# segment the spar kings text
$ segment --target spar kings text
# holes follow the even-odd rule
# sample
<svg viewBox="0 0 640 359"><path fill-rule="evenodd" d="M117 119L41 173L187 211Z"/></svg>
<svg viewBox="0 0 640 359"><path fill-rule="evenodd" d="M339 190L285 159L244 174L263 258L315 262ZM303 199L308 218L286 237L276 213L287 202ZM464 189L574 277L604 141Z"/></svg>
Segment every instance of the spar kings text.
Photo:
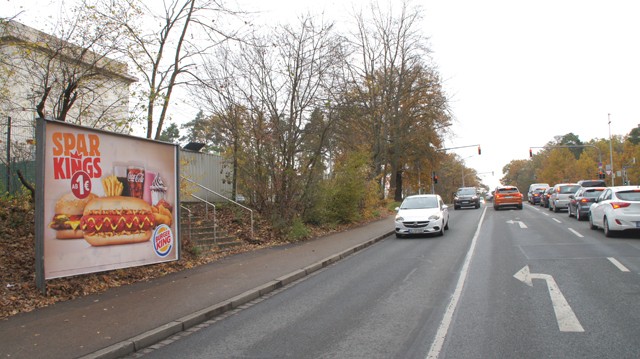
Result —
<svg viewBox="0 0 640 359"><path fill-rule="evenodd" d="M54 179L70 179L77 171L84 171L92 178L99 178L103 175L100 163L100 140L98 135L92 134L79 134L59 132L54 132L52 136L53 148L53 165Z"/></svg>

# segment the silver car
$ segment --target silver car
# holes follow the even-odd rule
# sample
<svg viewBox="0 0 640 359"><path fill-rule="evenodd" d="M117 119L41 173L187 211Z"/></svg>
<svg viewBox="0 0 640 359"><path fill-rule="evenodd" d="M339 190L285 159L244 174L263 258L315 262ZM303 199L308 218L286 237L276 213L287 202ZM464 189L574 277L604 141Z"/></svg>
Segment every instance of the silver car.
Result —
<svg viewBox="0 0 640 359"><path fill-rule="evenodd" d="M449 217L448 206L444 204L442 198L436 194L428 194L424 195L419 195L409 196L404 199L400 207L396 208L397 212L395 219L395 233L398 238L408 235L417 235L435 233L441 236L444 235L444 230L449 228Z"/></svg>
<svg viewBox="0 0 640 359"><path fill-rule="evenodd" d="M561 183L554 186L549 199L549 210L556 212L563 210L568 209L569 202L570 200L569 196L576 193L582 187L576 183Z"/></svg>

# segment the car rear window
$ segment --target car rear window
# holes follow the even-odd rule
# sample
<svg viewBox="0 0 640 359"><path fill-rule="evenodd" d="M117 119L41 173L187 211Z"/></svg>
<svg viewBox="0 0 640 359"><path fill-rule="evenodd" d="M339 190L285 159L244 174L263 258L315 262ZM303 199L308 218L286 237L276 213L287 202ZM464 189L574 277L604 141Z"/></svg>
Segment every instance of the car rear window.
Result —
<svg viewBox="0 0 640 359"><path fill-rule="evenodd" d="M577 192L581 187L582 186L576 185L569 185L565 186L560 186L559 189L558 193L563 194L569 194Z"/></svg>
<svg viewBox="0 0 640 359"><path fill-rule="evenodd" d="M438 200L434 197L418 197L414 198L407 198L402 202L401 209L413 209L430 208L434 208L438 207Z"/></svg>
<svg viewBox="0 0 640 359"><path fill-rule="evenodd" d="M517 188L500 188L502 189L497 189L496 193L517 193L519 192Z"/></svg>
<svg viewBox="0 0 640 359"><path fill-rule="evenodd" d="M603 189L593 189L595 190L588 189L590 190L585 190L582 194L583 197L592 198L597 198L603 191Z"/></svg>
<svg viewBox="0 0 640 359"><path fill-rule="evenodd" d="M606 185L605 181L599 180L591 180L593 181L586 180L585 180L577 182L583 187L595 187L606 186Z"/></svg>
<svg viewBox="0 0 640 359"><path fill-rule="evenodd" d="M620 199L630 201L640 201L640 190L634 190L630 191L621 191L616 193L616 196Z"/></svg>

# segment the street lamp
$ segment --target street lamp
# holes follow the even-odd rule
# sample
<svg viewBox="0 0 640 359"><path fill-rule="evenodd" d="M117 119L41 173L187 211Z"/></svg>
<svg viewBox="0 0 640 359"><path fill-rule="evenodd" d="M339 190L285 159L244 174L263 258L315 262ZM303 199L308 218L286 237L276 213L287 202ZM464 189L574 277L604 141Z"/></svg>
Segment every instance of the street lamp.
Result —
<svg viewBox="0 0 640 359"><path fill-rule="evenodd" d="M610 158L611 181L611 185L615 187L615 181L614 177L615 177L613 165L613 159L612 144L611 127L610 112L608 115L609 135Z"/></svg>

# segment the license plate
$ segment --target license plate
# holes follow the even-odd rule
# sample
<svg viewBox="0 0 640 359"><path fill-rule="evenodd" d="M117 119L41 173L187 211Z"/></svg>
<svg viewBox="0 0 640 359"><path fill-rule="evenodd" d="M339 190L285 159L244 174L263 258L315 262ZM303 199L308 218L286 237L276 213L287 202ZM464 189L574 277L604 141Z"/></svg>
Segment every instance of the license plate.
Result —
<svg viewBox="0 0 640 359"><path fill-rule="evenodd" d="M513 196L512 196L506 196L503 198L509 198L507 199L514 198Z"/></svg>
<svg viewBox="0 0 640 359"><path fill-rule="evenodd" d="M410 229L409 232L413 234L415 234L422 233L422 229Z"/></svg>

